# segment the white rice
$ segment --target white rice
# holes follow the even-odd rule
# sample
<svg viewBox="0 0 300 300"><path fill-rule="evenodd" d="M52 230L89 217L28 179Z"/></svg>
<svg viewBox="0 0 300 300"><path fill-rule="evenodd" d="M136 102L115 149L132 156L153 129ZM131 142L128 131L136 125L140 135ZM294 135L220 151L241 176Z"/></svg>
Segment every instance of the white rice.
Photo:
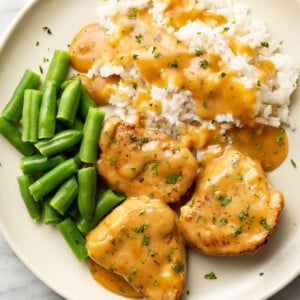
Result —
<svg viewBox="0 0 300 300"><path fill-rule="evenodd" d="M168 32L173 33L179 40L183 41L188 45L190 51L194 54L195 48L221 55L226 64L239 75L240 80L246 88L257 86L258 71L254 65L250 63L250 57L246 55L235 56L228 46L228 42L222 33L227 27L227 34L248 45L255 51L257 60L261 61L265 59L272 61L276 69L270 78L257 87L256 95L255 122L279 127L283 123L292 125L289 114L290 97L295 89L298 76L298 69L288 55L280 52L280 42L271 39L270 33L263 21L254 19L248 6L235 4L230 0L195 0L194 6L224 16L228 20L226 24L213 28L199 21L190 22L176 31L174 27L167 27ZM210 124L210 122L205 122L196 114L193 97L190 91L176 88L171 83L163 89L151 85L151 94L152 98L160 100L162 104L162 113L152 111L146 112L146 128L153 129L159 129L176 137L187 124ZM151 12L156 23L165 26L166 22L163 13L166 3L162 1L138 0L101 0L98 10L99 23L107 29L107 34L112 35L117 28L112 19L115 14L133 7L146 8ZM133 102L138 92L131 86L125 85L121 81L115 88L124 92L128 97L121 97L121 93L111 95L109 102L115 114L127 121L132 122L136 121L136 113ZM102 65L94 65L88 73L90 77L96 75L106 77L115 74L127 79L133 79L139 77L139 70L135 64L131 64L125 67L109 63ZM217 115L215 121L224 124L224 128L234 124L238 126L244 125L238 119L234 119L230 114ZM267 42L269 46L265 47L260 46L262 41ZM144 82L145 87L150 83Z"/></svg>

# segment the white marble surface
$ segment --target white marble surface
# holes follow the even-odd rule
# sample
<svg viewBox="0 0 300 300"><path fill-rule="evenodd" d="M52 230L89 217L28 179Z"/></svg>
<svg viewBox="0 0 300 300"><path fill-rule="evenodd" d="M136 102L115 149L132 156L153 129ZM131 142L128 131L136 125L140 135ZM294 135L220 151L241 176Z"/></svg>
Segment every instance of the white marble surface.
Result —
<svg viewBox="0 0 300 300"><path fill-rule="evenodd" d="M46 300L58 300L62 298L44 284L17 258L0 233L0 300ZM24 5L30 1L28 0L0 0L0 37L5 31L10 23ZM277 294L270 299L275 300L280 300L285 299L292 300L296 300L300 299L300 277L299 277Z"/></svg>

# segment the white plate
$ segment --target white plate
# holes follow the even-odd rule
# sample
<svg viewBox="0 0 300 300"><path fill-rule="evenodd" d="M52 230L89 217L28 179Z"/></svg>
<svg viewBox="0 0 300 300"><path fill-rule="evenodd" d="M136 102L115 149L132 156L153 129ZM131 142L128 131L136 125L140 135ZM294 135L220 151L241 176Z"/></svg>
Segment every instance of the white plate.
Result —
<svg viewBox="0 0 300 300"><path fill-rule="evenodd" d="M270 296L282 288L300 273L300 214L299 205L300 185L298 181L300 164L300 117L300 95L298 91L293 98L292 112L298 129L293 132L289 132L290 152L284 164L269 176L273 184L284 192L286 204L279 226L269 242L253 256L229 257L208 257L191 252L189 256L187 287L190 293L188 297L184 296L181 298L196 299L262 299ZM20 172L18 167L20 155L0 136L1 161L0 174L0 229L12 248L22 261L43 281L62 296L69 299L97 299L116 300L121 298L105 290L94 281L85 264L78 262L55 227L32 223L19 195L16 177ZM75 33L85 24L96 21L95 10L98 0L57 0L45 1L39 0L28 5L10 29L5 37L0 50L0 111L4 107L19 79L27 67L39 72L39 65L46 69L47 64L43 62L43 58L50 58L54 49L66 49ZM300 2L296 0L249 0L241 2L247 2L253 9L254 16L265 19L274 37L284 42L284 50L290 54L300 66L300 36L298 30L300 26ZM212 271L216 273L218 280L204 280L203 275ZM298 164L298 170L291 167L290 158ZM42 28L46 26L51 29L52 35L47 34Z"/></svg>

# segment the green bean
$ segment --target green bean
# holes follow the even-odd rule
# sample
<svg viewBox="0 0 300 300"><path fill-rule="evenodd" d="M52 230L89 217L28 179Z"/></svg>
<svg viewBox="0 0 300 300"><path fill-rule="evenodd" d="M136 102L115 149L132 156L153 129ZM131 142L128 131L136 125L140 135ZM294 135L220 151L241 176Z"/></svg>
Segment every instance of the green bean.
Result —
<svg viewBox="0 0 300 300"><path fill-rule="evenodd" d="M82 86L80 100L79 107L78 111L79 115L83 121L85 121L90 107L98 107L89 95L86 89Z"/></svg>
<svg viewBox="0 0 300 300"><path fill-rule="evenodd" d="M77 196L78 194L78 185L75 177L73 175L72 177L65 181L59 188L55 194L52 198L50 202L50 205L55 209L62 215L65 215L66 212Z"/></svg>
<svg viewBox="0 0 300 300"><path fill-rule="evenodd" d="M24 93L24 101L22 113L22 128L23 126L22 135L22 140L25 142L30 142L34 143L37 142L38 138L38 132L39 114L42 96L42 94L40 91L31 89L27 89Z"/></svg>
<svg viewBox="0 0 300 300"><path fill-rule="evenodd" d="M85 218L81 217L78 221L77 226L82 233L86 234L94 228L103 218L105 216L111 211L120 203L125 199L125 195L119 195L113 192L112 190L108 189L100 194L99 198L97 200L93 217L89 220Z"/></svg>
<svg viewBox="0 0 300 300"><path fill-rule="evenodd" d="M97 183L97 177L96 168L94 167L85 167L87 168L83 168L78 171L78 183L79 187L78 196L78 205L79 211L82 216L87 219L91 219L93 215L95 206L95 202Z"/></svg>
<svg viewBox="0 0 300 300"><path fill-rule="evenodd" d="M18 176L17 179L22 198L24 202L28 212L32 219L39 221L41 218L41 203L35 201L29 191L29 186L34 182L34 178L30 175L21 175L23 176Z"/></svg>
<svg viewBox="0 0 300 300"><path fill-rule="evenodd" d="M38 138L41 139L47 138L51 138L54 136L55 132L56 109L56 83L54 80L50 80L45 83L41 104L39 116L38 133Z"/></svg>
<svg viewBox="0 0 300 300"><path fill-rule="evenodd" d="M71 149L81 141L83 133L77 130L72 129L68 129L54 135L54 137L48 140L43 140L36 143L35 142L35 146L40 152L40 153L47 157L54 156L52 155L58 154Z"/></svg>
<svg viewBox="0 0 300 300"><path fill-rule="evenodd" d="M85 246L86 242L84 238L81 234L80 232L71 218L67 218L61 222L56 225L57 227L60 231L69 245L75 255L79 261L81 261L85 260L88 256L88 254Z"/></svg>
<svg viewBox="0 0 300 300"><path fill-rule="evenodd" d="M74 80L72 79L68 79L70 80L67 80L63 82L62 83L60 86L60 88L62 91L66 89L65 88Z"/></svg>
<svg viewBox="0 0 300 300"><path fill-rule="evenodd" d="M45 224L56 224L62 221L63 220L63 216L58 213L50 204L50 196L48 200L47 198L46 201L43 201L43 219ZM41 202L37 202L35 203L39 203Z"/></svg>
<svg viewBox="0 0 300 300"><path fill-rule="evenodd" d="M76 117L74 122L72 126L71 125L71 129L73 129L83 132L84 123L77 117Z"/></svg>
<svg viewBox="0 0 300 300"><path fill-rule="evenodd" d="M84 126L83 131L83 139L80 148L80 158L83 162L88 163L96 163L98 156L98 141L102 127L103 121L106 114L98 108L90 107L88 113Z"/></svg>
<svg viewBox="0 0 300 300"><path fill-rule="evenodd" d="M63 82L67 75L69 67L70 54L66 51L60 50L55 50L51 59L50 63L45 79L43 87L43 91L45 87L47 82L50 81L54 80L56 83L57 91L58 91L62 82Z"/></svg>
<svg viewBox="0 0 300 300"><path fill-rule="evenodd" d="M67 125L68 127L72 126L75 120L79 105L80 99L81 86L81 82L80 77L77 77L67 86L63 92L60 100L58 105L58 109L57 113L56 118Z"/></svg>
<svg viewBox="0 0 300 300"><path fill-rule="evenodd" d="M66 216L68 216L72 218L73 220L77 219L78 215L79 217L79 212L77 202L78 201L74 201L71 205L67 212L66 211Z"/></svg>
<svg viewBox="0 0 300 300"><path fill-rule="evenodd" d="M0 116L0 134L2 134L16 149L24 155L27 156L32 155L36 150L34 146L30 143L22 141L22 135L21 133L16 126L2 116Z"/></svg>
<svg viewBox="0 0 300 300"><path fill-rule="evenodd" d="M40 76L32 71L28 69L27 69L23 75L14 91L12 96L2 112L2 115L8 120L17 122L20 121L22 114L23 105L24 93L26 89L35 89L39 86L40 82Z"/></svg>
<svg viewBox="0 0 300 300"><path fill-rule="evenodd" d="M49 158L44 156L40 154L37 154L32 156L22 157L20 163L20 169L24 172L22 173L30 174L47 171L50 170L65 160L65 157L62 155L57 155Z"/></svg>
<svg viewBox="0 0 300 300"><path fill-rule="evenodd" d="M55 133L58 133L65 130L69 129L71 128L68 128L62 123L57 120L56 119L55 129Z"/></svg>
<svg viewBox="0 0 300 300"><path fill-rule="evenodd" d="M90 107L97 107L96 103L94 102L87 91L83 85L82 84L81 89L80 101L79 104L78 113L80 117L84 122L86 118L87 117L88 111ZM63 90L67 89L65 88L75 79L71 79L71 80L64 81L61 85L61 89Z"/></svg>
<svg viewBox="0 0 300 300"><path fill-rule="evenodd" d="M78 166L75 159L71 158L61 163L37 179L34 183L30 185L29 190L35 201L39 201L42 197L46 195L57 187L73 175L78 171Z"/></svg>

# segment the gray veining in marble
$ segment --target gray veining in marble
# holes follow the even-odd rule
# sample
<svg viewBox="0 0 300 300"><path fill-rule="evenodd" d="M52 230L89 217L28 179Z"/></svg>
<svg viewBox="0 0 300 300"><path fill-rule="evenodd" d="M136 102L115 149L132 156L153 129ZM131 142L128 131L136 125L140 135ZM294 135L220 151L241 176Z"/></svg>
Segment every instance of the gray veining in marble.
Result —
<svg viewBox="0 0 300 300"><path fill-rule="evenodd" d="M0 300L61 300L62 298L44 284L29 270L26 267L14 254L0 233ZM24 5L30 1L28 0L0 0L0 36L2 35L12 20ZM277 294L270 299L273 300L280 300L284 299L293 300L300 300L300 277L299 277Z"/></svg>

